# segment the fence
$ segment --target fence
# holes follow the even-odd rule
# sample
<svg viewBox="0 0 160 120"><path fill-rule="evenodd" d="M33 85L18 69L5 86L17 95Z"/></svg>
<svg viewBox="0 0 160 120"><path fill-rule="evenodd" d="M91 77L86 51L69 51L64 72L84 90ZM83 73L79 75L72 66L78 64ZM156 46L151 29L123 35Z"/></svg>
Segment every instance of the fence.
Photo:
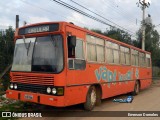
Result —
<svg viewBox="0 0 160 120"><path fill-rule="evenodd" d="M156 77L160 77L160 67L154 66L152 68L152 74L153 78Z"/></svg>

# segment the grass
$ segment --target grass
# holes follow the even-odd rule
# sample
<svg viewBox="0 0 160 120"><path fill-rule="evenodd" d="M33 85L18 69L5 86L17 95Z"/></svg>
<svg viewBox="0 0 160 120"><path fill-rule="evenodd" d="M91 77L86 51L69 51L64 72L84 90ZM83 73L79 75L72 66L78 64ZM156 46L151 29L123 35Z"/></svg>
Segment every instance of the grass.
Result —
<svg viewBox="0 0 160 120"><path fill-rule="evenodd" d="M18 102L20 101L10 104L5 105L0 108L0 111L11 111L16 112L21 111L26 109L23 109L23 107L24 103L22 102Z"/></svg>
<svg viewBox="0 0 160 120"><path fill-rule="evenodd" d="M17 112L24 109L23 108L22 105L23 107L23 103L19 102L15 102L17 103L9 104L5 105L0 108L0 111L3 112ZM8 118L0 118L2 120L16 120L19 118L6 117ZM18 105L18 110L17 108Z"/></svg>

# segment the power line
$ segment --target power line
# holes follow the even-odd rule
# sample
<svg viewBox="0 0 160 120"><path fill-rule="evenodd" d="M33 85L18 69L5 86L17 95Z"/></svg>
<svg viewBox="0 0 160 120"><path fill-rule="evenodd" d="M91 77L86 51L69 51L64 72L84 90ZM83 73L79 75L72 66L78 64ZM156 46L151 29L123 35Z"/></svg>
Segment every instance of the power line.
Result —
<svg viewBox="0 0 160 120"><path fill-rule="evenodd" d="M104 1L102 1L104 5L105 4L107 7L108 9L108 7L113 10L110 11L113 11L118 14L115 16L119 15L118 16L126 18L126 15L124 13L123 15L121 11L120 13L120 10L116 7L115 6L106 4ZM136 19L132 20L127 17L127 19L124 19L131 22L133 24L125 24L127 27L131 26L137 23ZM113 14L112 15L113 17ZM136 32L136 31L135 30L135 32Z"/></svg>
<svg viewBox="0 0 160 120"><path fill-rule="evenodd" d="M82 5L72 0L69 1L71 1L77 5L85 9L98 16L104 19L113 24L114 24L119 27L125 30L130 31L121 26L117 24L106 18L94 12ZM132 33L134 32L129 31Z"/></svg>
<svg viewBox="0 0 160 120"><path fill-rule="evenodd" d="M77 5L83 8L86 9L86 7L84 8L84 5L89 6L83 3L83 5L78 3L79 2L76 2L72 0L69 1L71 1ZM99 10L93 9L96 11L101 14L102 14L104 13L97 11ZM93 11L91 11L91 10L87 8L87 9L88 11L93 13ZM113 8L109 6L112 10L111 10L112 12ZM128 25L127 26L127 27L132 25L130 24ZM136 18L134 22L135 24L136 22ZM113 19L109 18L111 19L110 22L112 20L113 22ZM115 11L115 12L119 13L116 11ZM135 31L134 35L136 33ZM118 14L119 15L122 13ZM103 16L105 15L100 15ZM115 8L114 10L116 10ZM82 2L81 1L81 3L82 3ZM106 5L107 5L107 4L106 3ZM94 13L95 13L95 12L94 11ZM96 14L97 16L97 13ZM112 14L112 16L113 16L113 15ZM127 20L128 20L128 19L127 18ZM131 20L130 19L130 21L131 21ZM133 22L132 21L132 23L133 23ZM124 27L123 26L123 28L124 28ZM127 31L128 31L128 30L127 29ZM132 33L133 33L133 32L132 31Z"/></svg>
<svg viewBox="0 0 160 120"><path fill-rule="evenodd" d="M130 31L121 26L117 24L106 18L94 12L80 4L72 0L71 0L72 2L81 7L85 9L98 16L102 18L115 25L125 30ZM129 31L132 33L134 32Z"/></svg>
<svg viewBox="0 0 160 120"><path fill-rule="evenodd" d="M51 14L57 15L66 19L68 19L68 18L62 15L57 14L57 13L46 9L36 5L30 3L23 0L20 0L20 1L34 8L36 7L37 8L42 10ZM76 19L72 18L72 21L75 21L79 23L84 25L85 26L87 25L83 23ZM91 26L87 24L88 26L93 27L93 25ZM106 29L105 27L104 29ZM33 6L34 6L35 7L33 7ZM24 18L23 17L23 19L24 19ZM28 22L27 21L27 23L28 23ZM30 23L31 23L31 22L30 21Z"/></svg>
<svg viewBox="0 0 160 120"><path fill-rule="evenodd" d="M114 12L118 13L118 15L122 17L122 16L126 16L126 12L125 14L121 9L117 9L120 8L116 5L112 5L115 4L110 2L111 1L107 1L111 4L110 5L106 4L107 3L103 0L101 0L103 3L104 4L111 9L113 9L110 11L114 10ZM128 20L134 23L135 23L135 20L137 19L128 18Z"/></svg>
<svg viewBox="0 0 160 120"><path fill-rule="evenodd" d="M21 1L31 6L35 6L34 9L35 7L50 13L54 14L54 15L58 13L51 11L48 10L35 5L22 0ZM61 15L60 15L58 15L65 18L69 18ZM78 22L85 25L84 23L77 21ZM133 33L132 36L134 36ZM113 27L112 24L111 26ZM93 26L92 25L92 27L93 27ZM105 27L105 29L106 29L106 28Z"/></svg>
<svg viewBox="0 0 160 120"><path fill-rule="evenodd" d="M112 9L109 11L113 11L119 14L115 15L117 16L118 15L122 17L121 15L123 15L123 16L125 15L120 12L121 9L117 9L120 7L115 7L110 1L106 1L112 4L108 5L110 4L105 4L107 3L102 0L100 1L104 2L102 3L106 5L103 5L106 7L107 5L107 9L108 7ZM136 23L136 17L135 19L129 18L126 19L132 22L132 23ZM101 12L98 11L100 10L93 9L99 13L101 13L103 14L101 10ZM85 2L81 2L79 2L84 4L82 5L84 5L89 6L87 5L86 5L86 1L85 4L83 3ZM113 13L112 16L114 16ZM69 0L72 1L74 0ZM113 17L116 18L118 17ZM117 12L117 10L118 10L118 11ZM123 11L123 13L124 13L124 12ZM126 11L126 13L127 13L127 12ZM110 19L111 19L111 18L110 17Z"/></svg>
<svg viewBox="0 0 160 120"><path fill-rule="evenodd" d="M112 0L112 3L111 2L110 0L108 0L111 3L111 6L112 6L118 10L117 12L120 10L122 13L124 13L125 15L128 14L128 11L127 11L120 6L116 4L116 2ZM135 18L132 19L134 22L136 19L140 22L142 21L136 18L136 19ZM121 8L121 9L118 9L118 8ZM104 1L104 0L101 0ZM117 1L120 2L120 1ZM112 4L112 3L114 3Z"/></svg>
<svg viewBox="0 0 160 120"><path fill-rule="evenodd" d="M93 16L83 11L78 9L79 8L75 8L75 7L68 4L60 0L56 1L58 0L52 0L52 1L57 3L65 7L77 12L81 14L94 20L106 25L112 27L116 27L114 26L109 24L104 21ZM122 28L126 30L127 30L127 32L133 33L132 32L124 28L120 26ZM118 26L115 22L114 25L115 23L118 27L119 25ZM134 34L131 35L134 36ZM112 20L111 22L113 23ZM102 15L102 17L103 17L103 16ZM105 19L106 19L106 18L105 17Z"/></svg>
<svg viewBox="0 0 160 120"><path fill-rule="evenodd" d="M73 10L85 16L91 18L99 22L103 23L111 27L115 27L93 16L86 13L60 0L58 1L57 0L52 0L61 5L65 6L66 7L72 10ZM59 2L60 1L60 2Z"/></svg>
<svg viewBox="0 0 160 120"><path fill-rule="evenodd" d="M128 27L126 28L132 28L130 29L134 28L134 29L135 34L137 30L135 29L139 29L139 26L137 26L137 22L139 24L141 24L141 20L137 19L135 15L135 18L131 17L133 18L129 17L130 16L134 16L130 14L131 15L128 15L129 12L124 9L119 5L118 6L118 2L117 4L115 0L109 1L111 0L106 1L109 2L110 2L111 5L107 7L110 7L112 10L112 7L115 11L115 12L119 13L116 15L123 16L125 19L127 15L127 19L124 20L132 22L129 24L126 24L124 25ZM106 2L103 1L105 0L100 0L104 3L102 4L106 4L107 6ZM116 1L119 2L120 4L120 1ZM123 2L122 0L121 2Z"/></svg>

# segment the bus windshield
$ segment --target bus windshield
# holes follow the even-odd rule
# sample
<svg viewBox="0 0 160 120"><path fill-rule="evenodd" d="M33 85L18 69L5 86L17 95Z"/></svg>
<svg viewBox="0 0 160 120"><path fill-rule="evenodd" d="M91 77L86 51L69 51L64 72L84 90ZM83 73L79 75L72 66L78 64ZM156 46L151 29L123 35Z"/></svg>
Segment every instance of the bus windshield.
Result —
<svg viewBox="0 0 160 120"><path fill-rule="evenodd" d="M53 36L49 36L37 37L29 38L17 39L15 47L13 62L12 69L10 70L15 71L21 71L32 72L30 71L37 72L52 72L57 73L63 70L63 51L62 36L60 35L51 35Z"/></svg>

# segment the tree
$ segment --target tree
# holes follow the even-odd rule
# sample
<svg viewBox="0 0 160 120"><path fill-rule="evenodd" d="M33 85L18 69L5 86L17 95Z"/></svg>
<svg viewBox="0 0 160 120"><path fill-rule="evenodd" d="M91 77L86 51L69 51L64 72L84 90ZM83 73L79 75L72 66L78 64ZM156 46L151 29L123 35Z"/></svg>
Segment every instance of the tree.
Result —
<svg viewBox="0 0 160 120"><path fill-rule="evenodd" d="M12 27L10 27L4 31L1 31L0 34L0 59L1 57L0 62L0 72L2 72L6 66L12 62L12 58L14 46L14 40L13 42L14 36L14 29L13 31Z"/></svg>
<svg viewBox="0 0 160 120"><path fill-rule="evenodd" d="M109 29L111 30L107 30L104 32L100 31L102 30L96 29L91 29L91 31L101 34L106 36L117 40L128 44L133 45L133 41L135 40L132 40L131 35L130 35L126 32L122 30L114 28Z"/></svg>
<svg viewBox="0 0 160 120"><path fill-rule="evenodd" d="M146 33L145 38L145 50L151 52L152 60L153 67L154 66L159 66L160 68L160 62L159 64L160 58L160 49L159 44L160 46L159 37L159 33L158 33L156 29L155 31L155 26L152 24L148 25L146 25L145 32ZM140 28L137 33L138 37L138 41L137 39L138 42L136 47L137 47L141 48L142 44L142 31Z"/></svg>
<svg viewBox="0 0 160 120"><path fill-rule="evenodd" d="M96 33L104 35L104 34L101 30L97 29L91 29L91 31L96 32Z"/></svg>
<svg viewBox="0 0 160 120"><path fill-rule="evenodd" d="M104 33L105 35L112 38L125 43L132 45L132 42L131 35L127 34L129 33L124 31L120 29L118 29L113 28L109 30Z"/></svg>
<svg viewBox="0 0 160 120"><path fill-rule="evenodd" d="M5 69L10 64L12 63L14 44L14 31L12 27L9 27L8 29L1 31L0 32L0 76L1 74ZM9 82L9 72L4 76L3 77L2 82L4 86L5 89L7 89Z"/></svg>

